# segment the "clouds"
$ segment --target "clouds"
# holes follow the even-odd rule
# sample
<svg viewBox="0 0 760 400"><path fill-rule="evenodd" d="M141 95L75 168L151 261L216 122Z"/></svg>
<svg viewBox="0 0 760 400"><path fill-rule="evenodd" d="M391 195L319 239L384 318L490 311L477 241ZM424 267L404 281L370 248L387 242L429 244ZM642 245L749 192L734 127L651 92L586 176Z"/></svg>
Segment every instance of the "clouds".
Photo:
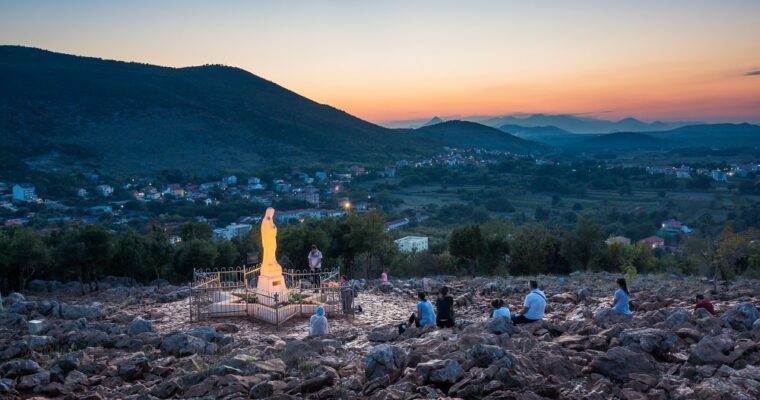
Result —
<svg viewBox="0 0 760 400"><path fill-rule="evenodd" d="M746 76L760 76L760 69L755 69L749 71L744 74Z"/></svg>

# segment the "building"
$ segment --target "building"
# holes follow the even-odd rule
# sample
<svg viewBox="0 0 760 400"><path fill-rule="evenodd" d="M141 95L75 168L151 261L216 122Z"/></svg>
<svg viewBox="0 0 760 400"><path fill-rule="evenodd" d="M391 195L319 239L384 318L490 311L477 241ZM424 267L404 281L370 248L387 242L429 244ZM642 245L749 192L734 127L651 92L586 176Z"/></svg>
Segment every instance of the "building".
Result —
<svg viewBox="0 0 760 400"><path fill-rule="evenodd" d="M416 236L408 236L401 238L394 241L399 251L408 253L413 252L419 252L428 250L428 237Z"/></svg>
<svg viewBox="0 0 760 400"><path fill-rule="evenodd" d="M175 197L180 198L185 196L185 191L181 186L180 184L169 184L165 190L164 192L165 194L169 194Z"/></svg>
<svg viewBox="0 0 760 400"><path fill-rule="evenodd" d="M713 180L720 182L726 182L727 180L727 176L725 172L716 169L711 172L711 176Z"/></svg>
<svg viewBox="0 0 760 400"><path fill-rule="evenodd" d="M100 185L96 186L96 192L102 196L105 197L110 197L113 193L114 190L112 186L103 184L105 185Z"/></svg>
<svg viewBox="0 0 760 400"><path fill-rule="evenodd" d="M639 243L643 243L648 248L653 250L656 249L664 249L665 247L665 241L663 238L656 236L651 236L641 240L642 241Z"/></svg>
<svg viewBox="0 0 760 400"><path fill-rule="evenodd" d="M615 236L609 238L604 242L608 245L610 245L617 244L621 246L629 246L631 243L631 239L628 238L623 236Z"/></svg>
<svg viewBox="0 0 760 400"><path fill-rule="evenodd" d="M668 219L670 220L663 221L660 228L664 231L667 231L675 233L682 233L686 234L691 233L691 229L687 225L683 224L679 221L674 219Z"/></svg>
<svg viewBox="0 0 760 400"><path fill-rule="evenodd" d="M243 238L252 230L252 225L248 224L231 224L224 228L218 228L213 230L212 239L215 240L231 240L234 238Z"/></svg>
<svg viewBox="0 0 760 400"><path fill-rule="evenodd" d="M37 200L35 188L32 184L28 183L20 183L13 186L12 195L13 200L27 202L33 202Z"/></svg>
<svg viewBox="0 0 760 400"><path fill-rule="evenodd" d="M236 186L237 184L237 178L235 175L231 175L229 176L225 176L223 179L223 181L226 185L231 186Z"/></svg>
<svg viewBox="0 0 760 400"><path fill-rule="evenodd" d="M392 230L399 229L408 225L410 222L409 218L403 218L401 219L393 220L386 223L386 230L388 231Z"/></svg>

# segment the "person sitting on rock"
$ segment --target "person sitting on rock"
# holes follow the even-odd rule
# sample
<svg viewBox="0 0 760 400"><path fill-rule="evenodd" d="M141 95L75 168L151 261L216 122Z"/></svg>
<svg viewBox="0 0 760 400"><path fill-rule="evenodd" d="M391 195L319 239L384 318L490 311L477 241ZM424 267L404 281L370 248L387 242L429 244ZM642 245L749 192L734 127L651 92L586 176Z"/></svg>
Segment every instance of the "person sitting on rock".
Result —
<svg viewBox="0 0 760 400"><path fill-rule="evenodd" d="M505 302L501 299L495 299L491 301L492 310L491 314L491 318L496 318L503 317L511 319L511 315L510 310L506 307Z"/></svg>
<svg viewBox="0 0 760 400"><path fill-rule="evenodd" d="M518 324L534 322L543 319L546 305L546 296L542 291L538 289L538 283L534 280L529 281L530 293L526 296L523 307L517 315L511 317L513 323Z"/></svg>
<svg viewBox="0 0 760 400"><path fill-rule="evenodd" d="M328 321L325 315L325 309L320 305L318 305L315 311L315 314L311 316L309 323L309 336L325 336L329 334L329 330Z"/></svg>
<svg viewBox="0 0 760 400"><path fill-rule="evenodd" d="M424 292L419 292L418 295L419 301L416 306L417 310L415 314L413 312L409 319L409 325L413 324L417 327L435 326L436 320L435 312L434 312L432 304L426 300L426 296Z"/></svg>
<svg viewBox="0 0 760 400"><path fill-rule="evenodd" d="M454 317L454 301L453 297L449 295L449 288L445 286L440 289L438 297L436 301L436 325L440 328L453 328L455 324Z"/></svg>
<svg viewBox="0 0 760 400"><path fill-rule="evenodd" d="M702 294L697 294L696 297L696 302L694 310L696 314L697 309L703 308L708 311L711 315L715 315L716 313L713 304L708 300L706 300Z"/></svg>
<svg viewBox="0 0 760 400"><path fill-rule="evenodd" d="M623 278L618 278L616 281L618 287L614 293L614 301L611 307L623 315L631 315L629 304L630 300L630 296L629 292L627 288L627 281Z"/></svg>

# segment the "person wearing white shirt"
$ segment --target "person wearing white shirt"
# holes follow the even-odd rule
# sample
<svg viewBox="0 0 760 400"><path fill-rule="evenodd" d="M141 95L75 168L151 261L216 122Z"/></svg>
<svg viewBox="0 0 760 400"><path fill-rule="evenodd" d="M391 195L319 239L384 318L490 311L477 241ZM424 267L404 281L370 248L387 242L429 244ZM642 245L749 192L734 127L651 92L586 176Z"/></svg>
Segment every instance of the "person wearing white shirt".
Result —
<svg viewBox="0 0 760 400"><path fill-rule="evenodd" d="M538 289L538 285L537 281L531 280L530 283L530 292L526 297L523 307L518 314L511 317L513 323L517 324L534 322L543 319L546 305L546 296L542 291Z"/></svg>

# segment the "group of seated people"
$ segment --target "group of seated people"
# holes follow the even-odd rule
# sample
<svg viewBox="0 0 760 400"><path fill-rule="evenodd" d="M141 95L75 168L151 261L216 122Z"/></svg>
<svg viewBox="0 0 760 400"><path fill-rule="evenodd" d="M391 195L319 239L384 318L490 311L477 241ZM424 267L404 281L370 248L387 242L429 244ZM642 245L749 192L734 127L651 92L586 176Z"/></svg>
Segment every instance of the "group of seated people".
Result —
<svg viewBox="0 0 760 400"><path fill-rule="evenodd" d="M444 286L439 291L434 306L427 298L425 292L419 292L416 310L408 319L407 323L403 323L398 326L399 333L403 333L409 326L426 327L453 328L455 324L454 307L454 299L449 293L449 288ZM543 320L547 301L546 296L538 287L538 281L532 280L528 283L530 291L526 296L522 307L517 315L512 315L504 301L500 298L493 299L490 304L492 308L489 318L508 318L515 324L529 323ZM616 281L617 288L614 293L612 308L623 315L632 316L630 297L626 280L619 277ZM310 336L319 336L328 334L327 320L322 306L318 306L310 321ZM707 310L710 314L715 315L714 306L699 293L696 297L695 313L700 308Z"/></svg>

